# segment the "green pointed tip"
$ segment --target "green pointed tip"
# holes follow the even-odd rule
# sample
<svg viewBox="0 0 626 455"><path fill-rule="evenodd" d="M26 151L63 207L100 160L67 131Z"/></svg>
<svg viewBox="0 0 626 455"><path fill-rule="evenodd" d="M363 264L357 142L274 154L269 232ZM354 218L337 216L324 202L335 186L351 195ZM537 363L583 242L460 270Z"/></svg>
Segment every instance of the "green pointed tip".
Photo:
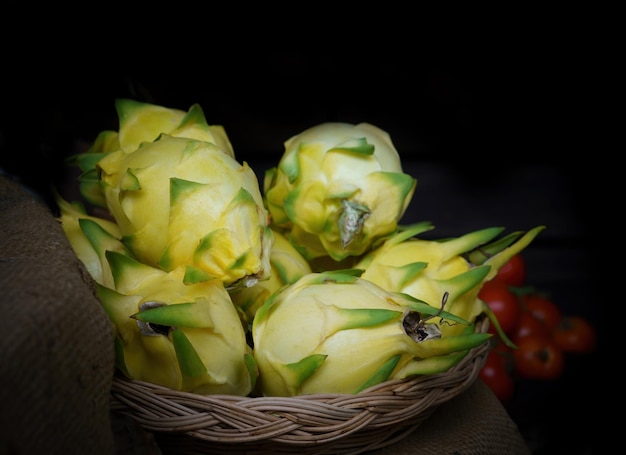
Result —
<svg viewBox="0 0 626 455"><path fill-rule="evenodd" d="M178 329L173 329L171 333L173 345L175 350L180 370L183 376L189 378L194 378L199 377L207 373L207 369L196 350L191 343L182 330Z"/></svg>
<svg viewBox="0 0 626 455"><path fill-rule="evenodd" d="M191 123L192 124L199 124L207 127L208 129L208 124L203 110L200 104L196 103L191 106L181 122L179 128Z"/></svg>
<svg viewBox="0 0 626 455"><path fill-rule="evenodd" d="M236 270L244 268L246 263L251 257L254 258L254 252L249 249L244 253L242 254L233 261L227 268L229 270Z"/></svg>
<svg viewBox="0 0 626 455"><path fill-rule="evenodd" d="M266 170L263 175L263 194L267 194L270 189L274 186L276 180L277 174L277 167L273 166ZM267 204L268 202L265 197L263 201Z"/></svg>
<svg viewBox="0 0 626 455"><path fill-rule="evenodd" d="M54 198L61 212L66 212L71 215L75 218L79 218L82 215L88 215L85 206L79 201L74 201L70 202L64 199L61 195L56 188L52 188Z"/></svg>
<svg viewBox="0 0 626 455"><path fill-rule="evenodd" d="M114 102L116 110L119 116L123 118L131 114L136 110L144 107L148 104L128 98L117 98Z"/></svg>
<svg viewBox="0 0 626 455"><path fill-rule="evenodd" d="M508 247L520 238L524 233L521 231L517 231L508 234L490 243L484 245L468 253L466 256L469 262L475 265L481 265L487 262L487 260L496 255Z"/></svg>
<svg viewBox="0 0 626 455"><path fill-rule="evenodd" d="M333 320L335 321L333 325L337 325L336 330L344 330L377 326L396 319L400 319L403 313L401 309L397 311L385 309L373 308L341 308L333 306L326 306L333 311Z"/></svg>
<svg viewBox="0 0 626 455"><path fill-rule="evenodd" d="M408 225L398 225L398 232L388 239L385 243L390 245L390 246L398 244L404 241L417 236L430 230L434 229L434 225L428 221L424 221Z"/></svg>
<svg viewBox="0 0 626 455"><path fill-rule="evenodd" d="M299 159L300 149L305 146L301 143L295 152L289 152L284 155L281 159L278 166L281 172L285 174L288 178L289 183L295 182L300 175L300 166Z"/></svg>
<svg viewBox="0 0 626 455"><path fill-rule="evenodd" d="M327 355L321 354L312 354L295 363L283 365L282 372L285 378L287 384L289 384L296 391L300 388L303 383L317 371L327 358Z"/></svg>
<svg viewBox="0 0 626 455"><path fill-rule="evenodd" d="M379 172L374 172L367 177L375 180L379 180L388 183L384 186L388 185L397 189L396 194L400 201L406 201L409 196L413 194L417 186L417 179L408 174L400 172Z"/></svg>
<svg viewBox="0 0 626 455"><path fill-rule="evenodd" d="M433 356L425 358L415 358L396 373L394 377L398 379L404 379L411 376L424 375L443 373L458 364L469 352L469 350L464 350L441 356Z"/></svg>
<svg viewBox="0 0 626 455"><path fill-rule="evenodd" d="M125 191L136 191L141 189L141 185L138 179L133 170L129 169L124 174L121 179L120 188Z"/></svg>
<svg viewBox="0 0 626 455"><path fill-rule="evenodd" d="M509 245L503 244L498 244L498 248L500 248L495 254L484 261L484 264L488 264L491 268L490 272L484 281L490 281L497 273L500 268L510 260L513 256L522 252L537 236L541 232L547 227L543 225L540 225L524 233L516 234L513 241Z"/></svg>
<svg viewBox="0 0 626 455"><path fill-rule="evenodd" d="M364 137L360 138L352 138L329 149L328 152L347 152L354 153L367 156L373 155L375 151L375 146L367 142L367 138Z"/></svg>
<svg viewBox="0 0 626 455"><path fill-rule="evenodd" d="M199 189L206 187L207 185L202 183L196 182L191 181L179 178L174 177L170 179L170 205L174 206L182 199L189 194Z"/></svg>
<svg viewBox="0 0 626 455"><path fill-rule="evenodd" d="M477 287L481 286L491 272L491 267L488 265L484 265L471 268L467 271L445 280L438 280L442 287L448 290L449 296L449 300L452 302L462 295Z"/></svg>
<svg viewBox="0 0 626 455"><path fill-rule="evenodd" d="M427 339L421 342L421 346L426 349L427 349L431 356L441 356L450 354L456 352L468 350L477 347L481 345L492 337L492 333L470 333L453 336L449 336L433 339Z"/></svg>
<svg viewBox="0 0 626 455"><path fill-rule="evenodd" d="M134 295L124 295L112 289L97 283L96 286L96 296L102 305L109 319L117 329L124 327L132 313L135 312L140 302L141 297Z"/></svg>
<svg viewBox="0 0 626 455"><path fill-rule="evenodd" d="M163 276L166 272L142 263L127 255L116 251L106 250L105 255L110 267L116 288L122 292L133 290L144 280L150 277Z"/></svg>
<svg viewBox="0 0 626 455"><path fill-rule="evenodd" d="M106 230L93 218L82 218L78 220L81 230L99 256L103 257L106 250L114 250L126 255L130 255L130 253L121 241Z"/></svg>
<svg viewBox="0 0 626 455"><path fill-rule="evenodd" d="M546 228L543 224L526 232L522 231L513 232L482 246L470 252L467 256L468 260L473 264L478 265L489 263L493 267L501 262L503 263L497 266L496 271L512 256L522 251L540 232ZM499 259L495 259L498 255Z"/></svg>
<svg viewBox="0 0 626 455"><path fill-rule="evenodd" d="M215 327L209 313L202 301L195 302L170 304L148 309L132 315L133 318L141 321L166 326L179 327L206 328Z"/></svg>
<svg viewBox="0 0 626 455"><path fill-rule="evenodd" d="M408 286L408 284L420 276L421 272L427 267L428 263L426 262L414 262L397 267L387 266L385 268L385 274L388 275L391 281L397 289L402 289Z"/></svg>
<svg viewBox="0 0 626 455"><path fill-rule="evenodd" d="M79 184L79 191L81 195L88 203L96 207L107 209L107 204L106 199L101 186L99 182L87 181L80 181Z"/></svg>
<svg viewBox="0 0 626 455"><path fill-rule="evenodd" d="M83 173L83 174L88 173L93 171L97 171L97 163L109 153L83 153L74 156L74 160L76 164Z"/></svg>
<svg viewBox="0 0 626 455"><path fill-rule="evenodd" d="M212 280L216 278L205 271L196 267L191 266L187 265L185 268L185 272L183 280L183 284L190 285Z"/></svg>
<svg viewBox="0 0 626 455"><path fill-rule="evenodd" d="M368 388L381 383L387 380L390 376L394 369L397 365L401 357L400 355L395 355L387 361L369 378L360 386L357 389L354 393L358 393Z"/></svg>
<svg viewBox="0 0 626 455"><path fill-rule="evenodd" d="M474 251L482 251L487 243L503 232L504 228L502 227L491 227L474 231L453 239L447 240L441 244L445 246L447 253L446 257L449 258L458 255L467 255Z"/></svg>

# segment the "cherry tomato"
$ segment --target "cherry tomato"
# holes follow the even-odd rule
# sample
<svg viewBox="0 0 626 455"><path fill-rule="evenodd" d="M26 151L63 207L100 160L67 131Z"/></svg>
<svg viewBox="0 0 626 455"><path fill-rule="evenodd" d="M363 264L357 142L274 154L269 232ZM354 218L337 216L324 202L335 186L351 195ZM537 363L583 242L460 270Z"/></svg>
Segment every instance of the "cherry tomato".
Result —
<svg viewBox="0 0 626 455"><path fill-rule="evenodd" d="M546 339L550 338L550 333L542 322L527 311L522 311L517 327L511 336L511 340L518 346L520 340L527 337L532 337L542 339Z"/></svg>
<svg viewBox="0 0 626 455"><path fill-rule="evenodd" d="M543 322L543 323L550 332L557 326L562 317L562 312L555 302L540 294L533 293L531 294L525 294L521 296L524 308L536 318Z"/></svg>
<svg viewBox="0 0 626 455"><path fill-rule="evenodd" d="M538 336L527 336L518 340L517 344L518 349L513 351L515 363L515 372L519 377L527 379L539 379L546 380L559 378L564 370L565 360L563 351L549 338Z"/></svg>
<svg viewBox="0 0 626 455"><path fill-rule="evenodd" d="M501 327L503 332L509 336L513 333L518 323L522 311L520 303L516 295L511 292L506 284L502 282L492 280L484 283L477 296L486 303L493 312ZM495 334L495 328L491 325L489 331Z"/></svg>
<svg viewBox="0 0 626 455"><path fill-rule="evenodd" d="M509 286L520 287L524 285L526 278L526 265L524 260L520 254L518 254L511 257L508 262L503 265L498 271L494 279L495 280L501 281L509 285Z"/></svg>
<svg viewBox="0 0 626 455"><path fill-rule="evenodd" d="M583 317L577 316L564 316L552 332L552 337L555 343L565 352L584 353L590 353L595 349L596 343L596 335L595 330L591 323Z"/></svg>
<svg viewBox="0 0 626 455"><path fill-rule="evenodd" d="M479 376L501 402L506 402L512 399L514 392L514 380L507 370L503 361L496 350L491 349L488 354L484 365L480 371Z"/></svg>

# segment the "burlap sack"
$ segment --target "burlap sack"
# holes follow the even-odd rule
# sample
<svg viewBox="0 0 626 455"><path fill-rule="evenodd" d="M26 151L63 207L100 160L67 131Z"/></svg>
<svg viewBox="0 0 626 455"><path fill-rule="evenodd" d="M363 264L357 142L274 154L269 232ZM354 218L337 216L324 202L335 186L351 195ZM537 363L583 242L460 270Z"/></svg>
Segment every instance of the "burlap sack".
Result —
<svg viewBox="0 0 626 455"><path fill-rule="evenodd" d="M491 391L481 380L477 380L466 392L441 405L416 431L404 439L393 445L370 453L369 455L432 455L436 454L457 455L530 455L531 451L519 431L517 426Z"/></svg>
<svg viewBox="0 0 626 455"><path fill-rule="evenodd" d="M0 454L115 454L109 410L109 397L114 367L113 333L106 315L94 295L91 279L71 249L62 229L47 206L25 188L8 177L0 174L0 315L3 330L0 336Z"/></svg>
<svg viewBox="0 0 626 455"><path fill-rule="evenodd" d="M93 292L93 282L71 249L60 225L46 205L20 185L0 174L0 314L4 327L0 344L1 454L69 454L168 455L156 445L153 437L129 417L109 413L109 396L114 368L113 337L109 322ZM371 453L379 455L438 454L461 455L529 455L530 451L517 427L495 396L482 382L477 381L469 390L443 405L413 433L395 444Z"/></svg>

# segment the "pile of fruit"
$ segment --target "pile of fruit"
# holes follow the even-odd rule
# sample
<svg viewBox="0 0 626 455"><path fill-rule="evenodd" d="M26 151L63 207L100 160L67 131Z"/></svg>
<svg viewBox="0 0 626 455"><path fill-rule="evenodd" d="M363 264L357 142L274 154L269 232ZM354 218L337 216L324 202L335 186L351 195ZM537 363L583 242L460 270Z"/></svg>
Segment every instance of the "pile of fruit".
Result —
<svg viewBox="0 0 626 455"><path fill-rule="evenodd" d="M485 363L479 375L501 401L506 404L514 398L517 382L527 380L558 380L564 372L567 355L591 354L595 349L597 340L594 326L584 316L564 314L556 302L545 293L528 284L526 278L526 263L522 255L518 254L514 256L502 267L491 281L484 283L477 296L491 308L499 322L504 336L495 336L490 340L491 348Z"/></svg>
<svg viewBox="0 0 626 455"><path fill-rule="evenodd" d="M315 393L354 394L384 381L446 371L493 336L475 329L478 318L489 317L496 333L505 338L498 320L478 294L508 261L529 245L545 226L503 235L502 227L489 227L451 239L425 240L420 235L434 228L428 221L406 226L399 224L416 188L418 179L405 173L398 153L387 133L371 124L321 123L286 140L280 161L265 173L262 188L249 164L239 162L223 126L209 125L199 104L184 111L122 98L116 102L120 130L101 131L88 151L72 156L69 162L82 170L77 186L84 201L69 202L58 194L59 218L71 245L97 285L97 295L114 326L117 369L126 377L198 394L227 394L243 396L290 396Z"/></svg>

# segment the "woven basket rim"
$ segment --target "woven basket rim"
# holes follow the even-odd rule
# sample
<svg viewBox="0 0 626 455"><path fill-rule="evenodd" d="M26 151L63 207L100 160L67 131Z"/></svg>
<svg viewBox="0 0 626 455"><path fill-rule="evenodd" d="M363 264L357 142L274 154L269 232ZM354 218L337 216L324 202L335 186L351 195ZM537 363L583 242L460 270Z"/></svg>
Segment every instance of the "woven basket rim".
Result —
<svg viewBox="0 0 626 455"><path fill-rule="evenodd" d="M309 446L318 453L320 448L335 443L332 453L353 453L354 448L366 446L370 450L388 445L414 430L440 405L460 394L472 385L484 363L490 346L488 340L471 350L460 362L446 372L383 382L356 394L315 394L290 397L242 396L217 394L203 395L180 391L141 381L129 379L118 373L114 378L111 393L111 410L134 418L145 430L161 435L168 434L178 436L177 444L186 441L202 446L210 444L213 449L253 444L256 449L266 443L271 450L292 448L301 454ZM486 333L489 326L489 319L482 315L476 321L476 332Z"/></svg>

